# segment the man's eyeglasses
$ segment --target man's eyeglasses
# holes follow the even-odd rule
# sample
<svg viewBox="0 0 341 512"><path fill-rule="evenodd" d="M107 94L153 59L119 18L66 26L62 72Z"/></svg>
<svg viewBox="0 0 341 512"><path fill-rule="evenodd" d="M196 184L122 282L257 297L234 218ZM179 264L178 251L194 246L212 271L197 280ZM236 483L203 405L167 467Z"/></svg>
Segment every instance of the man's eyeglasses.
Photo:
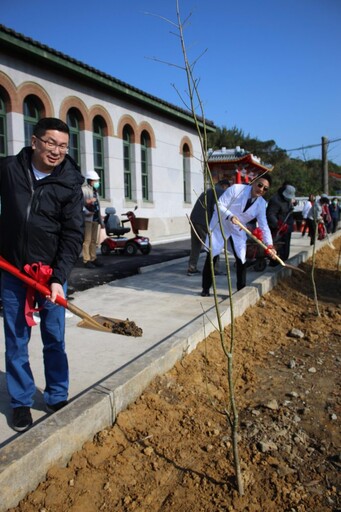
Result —
<svg viewBox="0 0 341 512"><path fill-rule="evenodd" d="M68 151L69 147L69 146L65 144L61 144L59 145L56 143L49 140L45 140L35 135L35 137L45 144L46 149L52 151L57 149L58 148L61 153L65 153Z"/></svg>
<svg viewBox="0 0 341 512"><path fill-rule="evenodd" d="M257 183L257 185L259 188L264 190L265 192L268 191L269 187L266 186L262 183Z"/></svg>

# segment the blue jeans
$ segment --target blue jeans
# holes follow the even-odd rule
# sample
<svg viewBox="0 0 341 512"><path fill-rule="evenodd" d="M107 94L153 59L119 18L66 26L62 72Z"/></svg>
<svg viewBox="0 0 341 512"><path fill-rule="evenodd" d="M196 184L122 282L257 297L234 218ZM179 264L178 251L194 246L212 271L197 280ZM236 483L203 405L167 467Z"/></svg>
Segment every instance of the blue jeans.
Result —
<svg viewBox="0 0 341 512"><path fill-rule="evenodd" d="M31 335L31 328L26 324L25 315L26 285L21 281L7 272L2 272L2 278L1 289L3 305L4 324L6 351L5 355L7 388L11 399L12 408L23 406L32 407L36 390L34 380L29 361L28 345ZM44 306L40 313L40 328L43 345L43 354L45 381L44 399L47 404L51 405L68 399L69 376L67 356L65 350L65 311L63 307L53 304L37 293L36 300L39 307ZM65 295L67 287L65 283L64 288Z"/></svg>

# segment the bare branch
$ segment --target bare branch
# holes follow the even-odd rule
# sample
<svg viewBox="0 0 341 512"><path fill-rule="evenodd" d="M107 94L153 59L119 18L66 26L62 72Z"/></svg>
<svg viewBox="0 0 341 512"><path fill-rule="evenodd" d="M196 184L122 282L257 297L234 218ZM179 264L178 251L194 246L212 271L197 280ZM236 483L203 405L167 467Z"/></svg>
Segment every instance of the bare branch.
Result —
<svg viewBox="0 0 341 512"><path fill-rule="evenodd" d="M183 71L185 70L185 67L181 66L177 64L174 64L170 62L164 61L155 57L144 57L149 60L153 60L153 61L168 65L169 66L177 68Z"/></svg>
<svg viewBox="0 0 341 512"><path fill-rule="evenodd" d="M150 16L155 17L167 22L168 23L172 25L177 28L179 28L177 24L165 17L160 15L148 12L144 12L144 14Z"/></svg>

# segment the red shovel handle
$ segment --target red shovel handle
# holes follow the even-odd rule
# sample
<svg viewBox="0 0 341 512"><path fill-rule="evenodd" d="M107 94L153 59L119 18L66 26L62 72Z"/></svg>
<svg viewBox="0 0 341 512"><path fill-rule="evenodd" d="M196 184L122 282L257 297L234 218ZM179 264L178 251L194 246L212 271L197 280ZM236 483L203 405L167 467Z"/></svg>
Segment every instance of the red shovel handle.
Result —
<svg viewBox="0 0 341 512"><path fill-rule="evenodd" d="M28 285L33 288L46 297L51 295L51 290L46 286L36 281L27 275L23 273L10 263L1 256L0 257L0 268L10 273L27 284ZM67 309L68 304L66 299L58 295L55 302L61 306Z"/></svg>

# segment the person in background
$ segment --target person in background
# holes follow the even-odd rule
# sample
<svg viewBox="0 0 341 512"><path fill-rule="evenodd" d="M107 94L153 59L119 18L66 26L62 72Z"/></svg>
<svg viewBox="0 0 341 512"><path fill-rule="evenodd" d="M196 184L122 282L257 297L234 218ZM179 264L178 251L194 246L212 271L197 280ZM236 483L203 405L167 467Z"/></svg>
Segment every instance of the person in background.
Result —
<svg viewBox="0 0 341 512"><path fill-rule="evenodd" d="M103 221L101 214L99 197L97 191L100 185L100 178L97 172L93 170L87 172L85 176L86 182L84 183L82 188L84 197L84 209L83 207L85 224L84 238L82 250L83 263L85 268L92 269L103 266L103 264L97 259L96 252L98 233L99 228L105 227Z"/></svg>
<svg viewBox="0 0 341 512"><path fill-rule="evenodd" d="M198 261L203 242L206 240L207 232L205 198L205 193L203 192L197 200L193 208L190 216L191 224L191 250L189 260L187 275L191 276L199 273L197 266ZM209 224L213 214L215 203L215 198L213 189L208 189L206 193L207 215ZM221 195L229 186L229 181L226 179L221 179L215 186L216 195L218 199ZM219 262L217 260L216 269L218 271L217 267Z"/></svg>
<svg viewBox="0 0 341 512"><path fill-rule="evenodd" d="M328 234L331 232L332 225L332 221L329 208L330 202L329 198L327 194L321 194L321 198L323 199L322 208L322 217L325 229Z"/></svg>
<svg viewBox="0 0 341 512"><path fill-rule="evenodd" d="M43 346L43 356L45 379L44 401L48 412L54 412L67 405L69 382L68 360L65 350L65 309L55 304L56 296L66 297L67 279L81 251L84 230L82 185L83 181L78 165L67 155L69 140L69 127L62 121L55 118L44 118L39 120L34 128L30 147L24 147L18 155L5 157L0 162L1 229L0 240L2 256L19 270L28 274L50 287L51 295L47 298L23 285L22 281L5 271L1 271L1 295L3 303L5 342L6 380L11 406L13 410L12 428L21 433L32 426L31 406L33 406L36 389L29 361L28 345L30 340L35 301L40 309L40 329Z"/></svg>
<svg viewBox="0 0 341 512"><path fill-rule="evenodd" d="M320 197L316 198L314 204L309 211L307 219L309 231L310 241L310 245L314 245L315 239L317 238L319 223L324 224L323 215L322 217L323 206L329 203L328 197L324 193Z"/></svg>
<svg viewBox="0 0 341 512"><path fill-rule="evenodd" d="M269 227L270 227L273 239L275 244L279 241L278 252L279 257L284 261L288 260L290 253L290 248L291 236L293 229L294 220L292 215L294 208L293 201L294 203L296 188L287 182L286 181L270 199L268 205L266 214ZM278 261L271 261L269 265L274 266L278 265Z"/></svg>
<svg viewBox="0 0 341 512"><path fill-rule="evenodd" d="M340 216L341 208L336 197L334 197L331 202L329 206L329 211L331 219L331 233L335 233L336 232L338 223L340 219Z"/></svg>
<svg viewBox="0 0 341 512"><path fill-rule="evenodd" d="M237 290L240 290L246 286L246 251L247 235L238 225L239 220L244 226L255 218L262 232L264 242L268 248L266 253L272 258L276 255L272 240L271 233L266 218L266 202L263 197L270 187L271 181L270 173L266 173L258 178L251 185L235 184L228 188L220 197L218 202L218 206L226 239L228 239L228 247L232 250L236 260L237 282ZM213 262L214 264L224 246L224 238L221 232L217 211L215 208L210 224L210 229L212 233L212 252ZM211 259L208 251L203 271L202 280L202 289L201 296L206 297L210 295L210 289L212 285Z"/></svg>
<svg viewBox="0 0 341 512"><path fill-rule="evenodd" d="M1 296L1 269L0 272L0 313L2 312L3 308L3 306ZM1 232L1 199L0 201L0 234Z"/></svg>
<svg viewBox="0 0 341 512"><path fill-rule="evenodd" d="M312 194L310 194L307 201L304 203L302 211L303 224L302 231L302 237L305 236L306 231L308 230L308 226L307 217L310 210L313 205L315 200L315 196ZM309 231L308 234L309 236Z"/></svg>

